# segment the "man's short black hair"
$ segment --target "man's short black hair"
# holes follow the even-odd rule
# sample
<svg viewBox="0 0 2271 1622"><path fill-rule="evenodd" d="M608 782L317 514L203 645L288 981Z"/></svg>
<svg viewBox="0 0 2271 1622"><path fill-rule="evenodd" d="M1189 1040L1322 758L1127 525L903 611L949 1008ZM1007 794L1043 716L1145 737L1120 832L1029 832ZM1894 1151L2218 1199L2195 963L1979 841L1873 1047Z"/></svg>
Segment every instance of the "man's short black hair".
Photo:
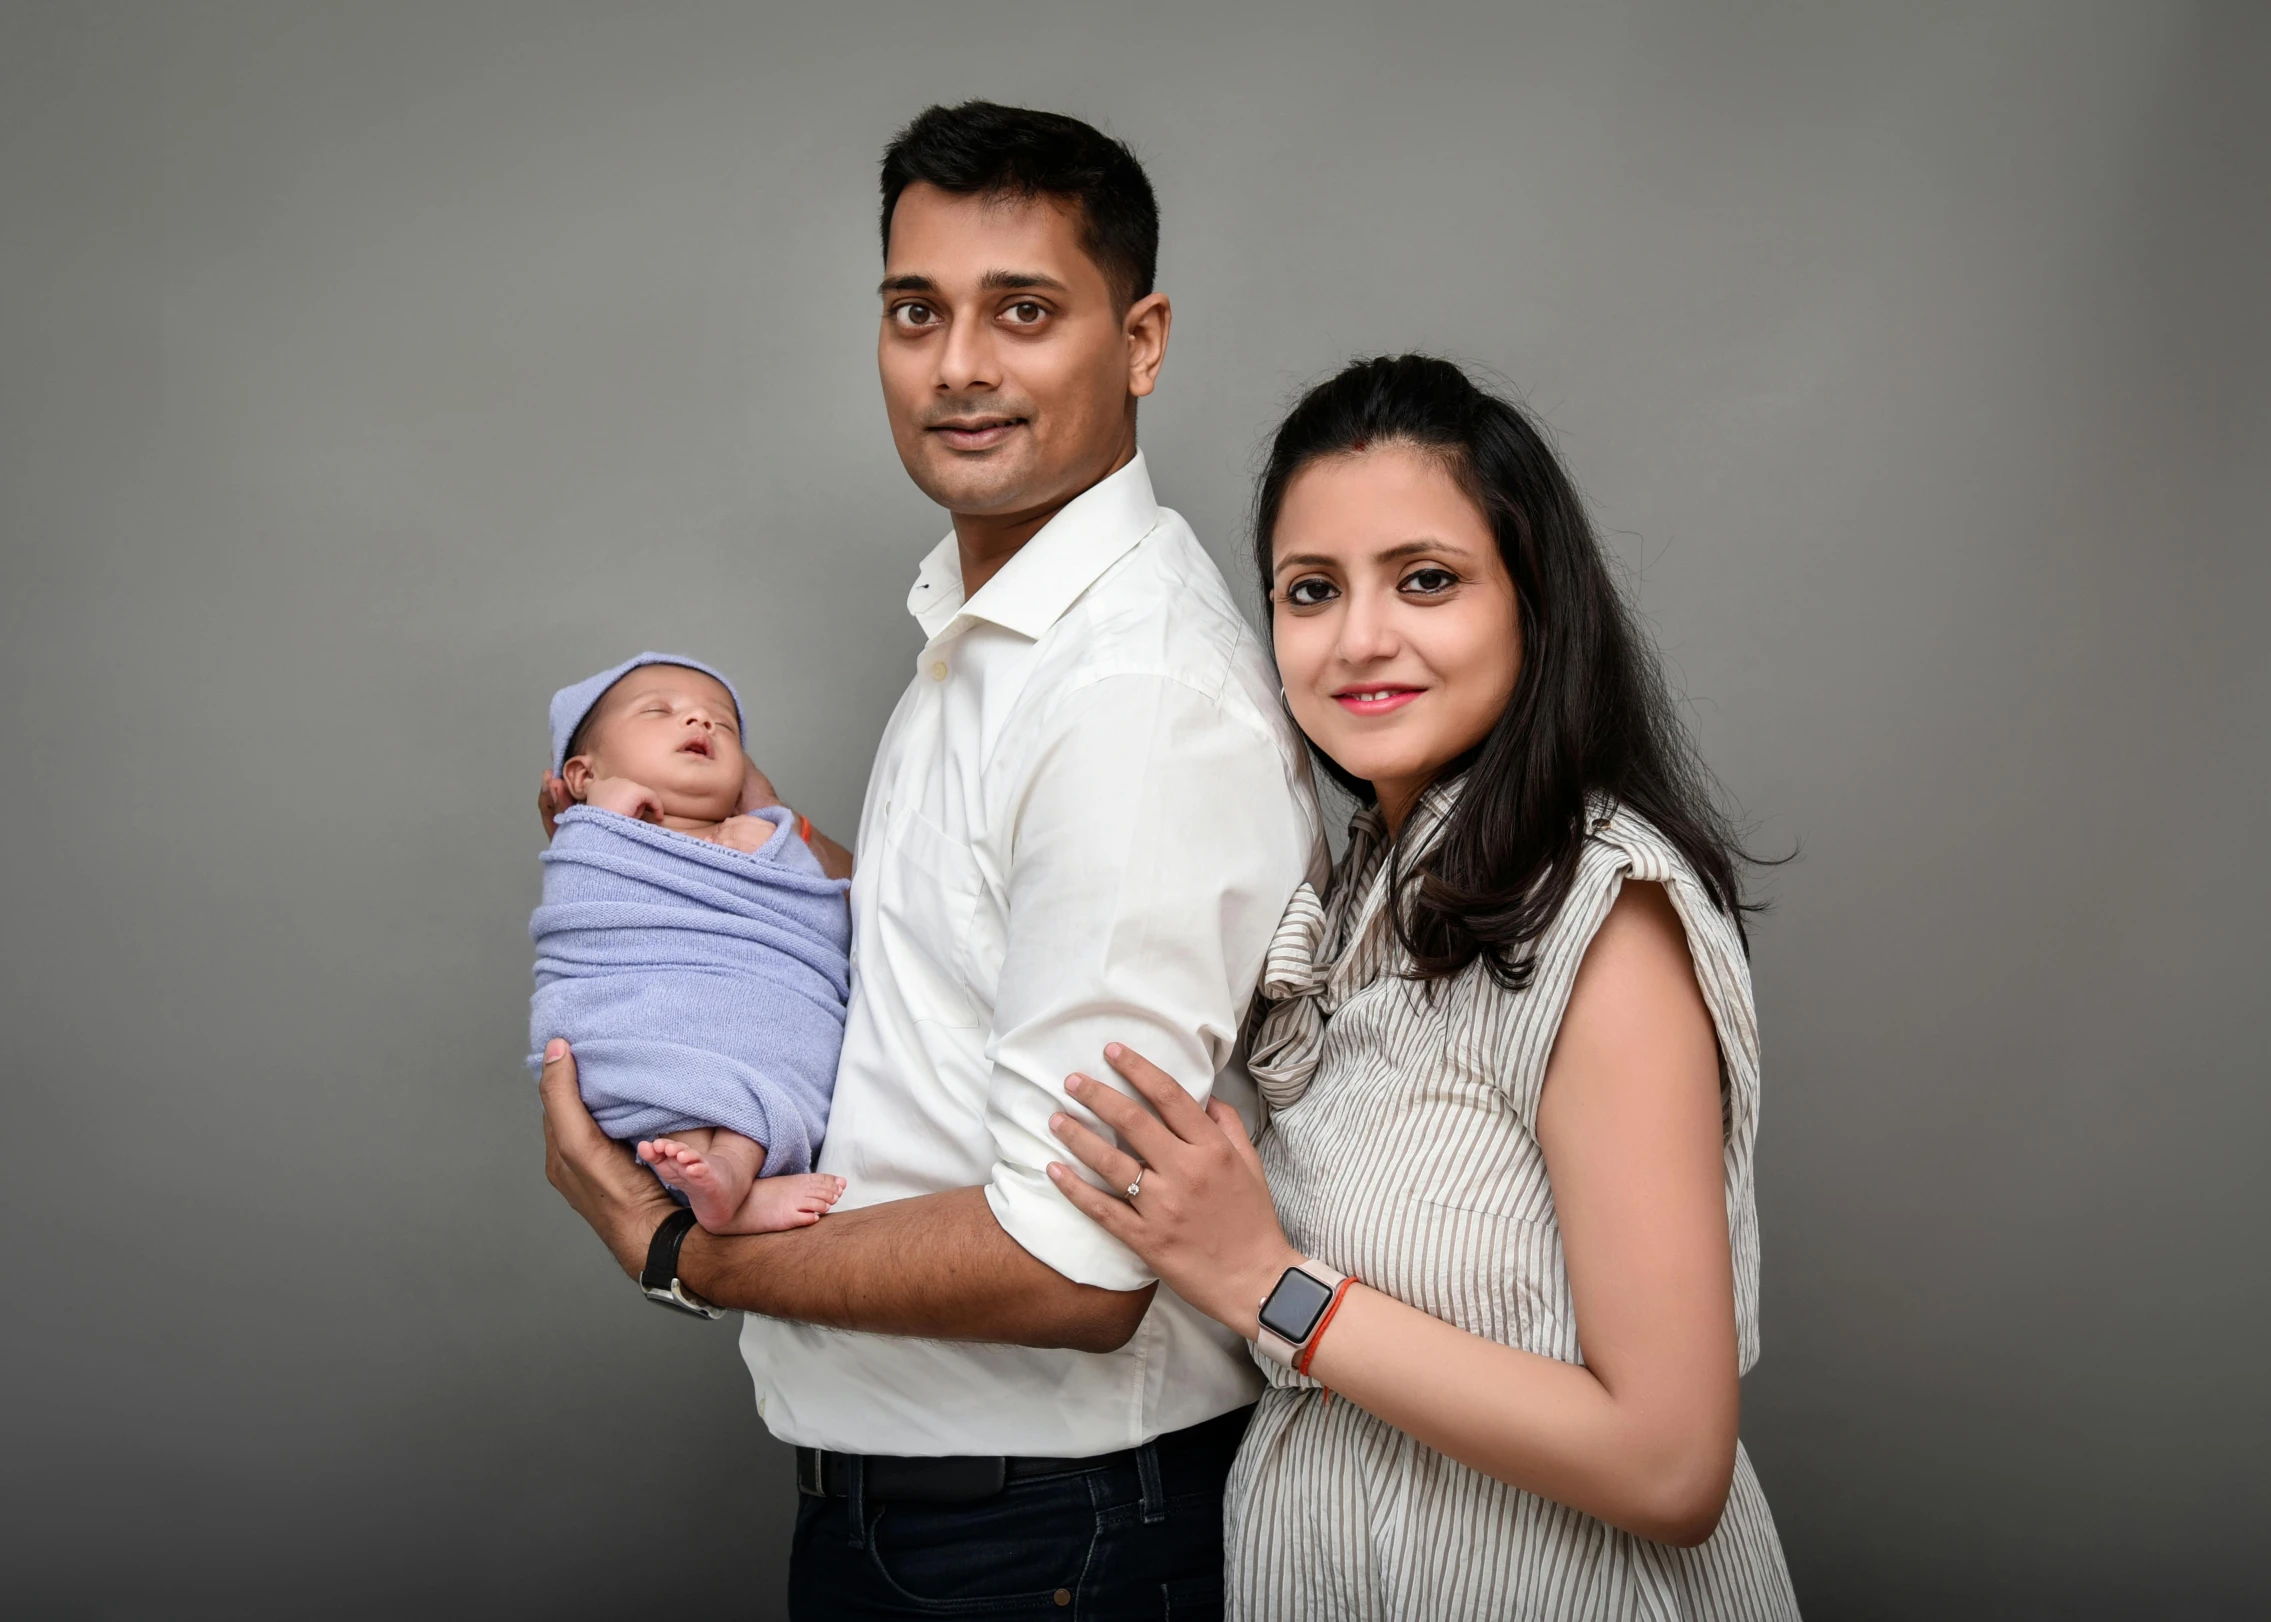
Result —
<svg viewBox="0 0 2271 1622"><path fill-rule="evenodd" d="M881 167L881 233L886 256L895 204L909 184L926 183L955 194L1059 199L1077 203L1084 219L1083 246L1126 306L1152 292L1156 270L1159 214L1151 184L1131 149L1083 122L1056 114L972 100L953 107L932 105L899 132L885 150Z"/></svg>

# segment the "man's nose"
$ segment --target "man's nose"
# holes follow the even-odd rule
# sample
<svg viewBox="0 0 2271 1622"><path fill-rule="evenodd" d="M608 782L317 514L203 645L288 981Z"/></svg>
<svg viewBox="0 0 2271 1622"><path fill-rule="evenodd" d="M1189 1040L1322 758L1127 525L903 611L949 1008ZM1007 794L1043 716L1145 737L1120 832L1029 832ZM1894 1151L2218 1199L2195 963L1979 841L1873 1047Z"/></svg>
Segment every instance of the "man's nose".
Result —
<svg viewBox="0 0 2271 1622"><path fill-rule="evenodd" d="M951 394L989 392L999 387L1001 380L998 349L987 323L976 318L953 321L940 348L936 383L941 392Z"/></svg>

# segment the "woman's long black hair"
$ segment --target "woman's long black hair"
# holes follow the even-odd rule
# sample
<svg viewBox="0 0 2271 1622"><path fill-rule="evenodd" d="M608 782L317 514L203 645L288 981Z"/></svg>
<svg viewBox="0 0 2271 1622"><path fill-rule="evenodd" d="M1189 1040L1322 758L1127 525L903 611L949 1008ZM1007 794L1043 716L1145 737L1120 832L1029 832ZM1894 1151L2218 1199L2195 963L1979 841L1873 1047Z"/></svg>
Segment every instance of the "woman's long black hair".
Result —
<svg viewBox="0 0 2271 1622"><path fill-rule="evenodd" d="M1516 684L1503 713L1481 743L1444 767L1436 782L1465 779L1440 838L1416 863L1392 849L1390 917L1418 978L1440 982L1480 958L1498 982L1519 989L1532 976L1535 945L1570 893L1584 842L1588 795L1602 795L1640 813L1687 860L1715 904L1740 926L1745 910L1737 870L1746 860L1662 681L1655 659L1613 582L1574 486L1541 433L1519 407L1479 387L1454 363L1421 354L1358 361L1303 396L1277 431L1255 503L1255 561L1266 598L1271 588L1273 534L1290 481L1318 459L1399 443L1437 454L1489 521L1516 592L1523 653ZM1374 792L1311 744L1320 768L1365 804Z"/></svg>

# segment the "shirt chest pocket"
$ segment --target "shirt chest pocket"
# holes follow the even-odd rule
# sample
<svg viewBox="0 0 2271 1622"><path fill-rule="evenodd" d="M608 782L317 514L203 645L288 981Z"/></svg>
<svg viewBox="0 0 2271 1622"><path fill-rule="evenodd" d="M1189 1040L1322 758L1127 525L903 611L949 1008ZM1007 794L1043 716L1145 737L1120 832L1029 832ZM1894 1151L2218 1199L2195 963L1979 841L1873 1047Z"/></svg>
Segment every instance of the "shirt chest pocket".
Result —
<svg viewBox="0 0 2271 1622"><path fill-rule="evenodd" d="M914 1018L952 1027L974 1027L983 1023L970 983L968 941L982 883L976 858L966 844L936 827L930 820L910 810L891 831L876 904L888 938L886 962L865 964L866 972L888 971L900 998Z"/></svg>

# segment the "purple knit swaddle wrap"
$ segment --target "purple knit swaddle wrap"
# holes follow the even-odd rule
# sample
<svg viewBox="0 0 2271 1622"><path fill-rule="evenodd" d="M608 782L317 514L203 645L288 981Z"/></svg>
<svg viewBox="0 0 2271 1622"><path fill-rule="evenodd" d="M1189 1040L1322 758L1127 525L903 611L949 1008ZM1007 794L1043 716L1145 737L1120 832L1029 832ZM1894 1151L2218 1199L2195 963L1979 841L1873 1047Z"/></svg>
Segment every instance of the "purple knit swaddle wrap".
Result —
<svg viewBox="0 0 2271 1622"><path fill-rule="evenodd" d="M757 853L742 852L605 811L578 806L563 814L544 862L543 900L529 924L537 953L530 1025L533 1068L553 1036L571 1042L584 1100L607 1135L623 1142L707 1125L729 1128L766 1145L765 1175L808 1172L826 1127L849 990L847 883L828 878L778 807L752 813L775 825L774 837Z"/></svg>

